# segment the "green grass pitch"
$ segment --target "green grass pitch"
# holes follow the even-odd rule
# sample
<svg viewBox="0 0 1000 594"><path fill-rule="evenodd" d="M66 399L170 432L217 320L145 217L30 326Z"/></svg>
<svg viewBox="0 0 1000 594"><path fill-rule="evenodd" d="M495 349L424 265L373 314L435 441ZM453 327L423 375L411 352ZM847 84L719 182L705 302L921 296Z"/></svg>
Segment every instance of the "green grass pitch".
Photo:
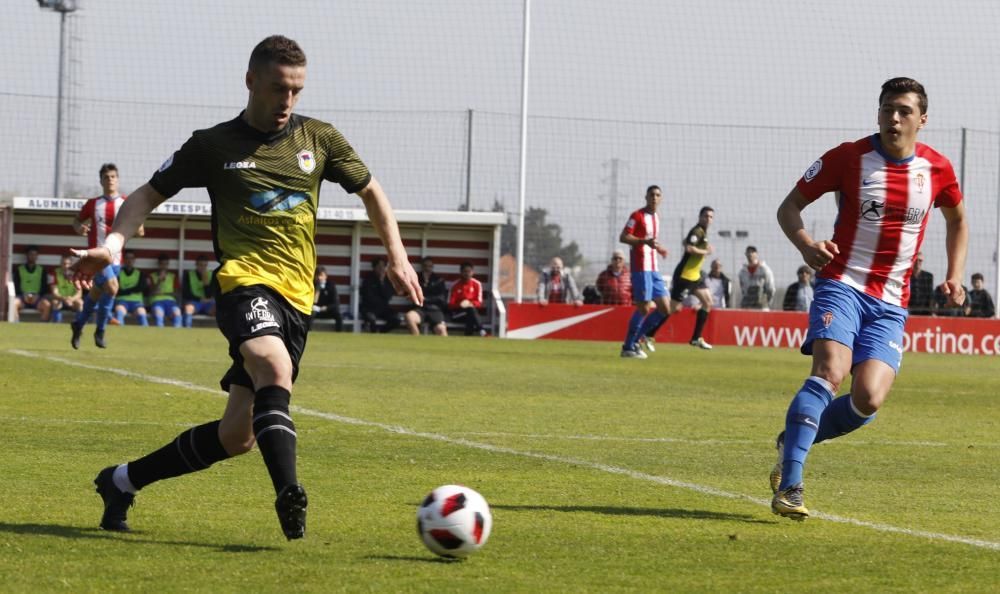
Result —
<svg viewBox="0 0 1000 594"><path fill-rule="evenodd" d="M806 504L820 516L798 524L770 514L767 476L787 403L809 371L809 360L793 351L663 345L646 361L620 360L616 344L312 333L293 398L299 438L299 475L310 496L307 537L286 543L274 515L271 484L257 450L195 474L155 484L140 493L129 517L134 533L117 535L99 530L100 502L91 482L101 467L140 456L168 442L185 427L219 417L225 402L216 384L228 364L224 340L216 330L110 328L108 350L96 350L87 331L80 352L69 349L69 325L0 324L0 418L3 427L0 523L0 591L425 592L996 592L1000 581L1000 366L996 358L909 354L886 406L871 426L813 449L806 470ZM463 483L481 492L492 505L495 524L484 550L463 562L440 562L420 544L415 528L415 508L430 489L448 483Z"/></svg>

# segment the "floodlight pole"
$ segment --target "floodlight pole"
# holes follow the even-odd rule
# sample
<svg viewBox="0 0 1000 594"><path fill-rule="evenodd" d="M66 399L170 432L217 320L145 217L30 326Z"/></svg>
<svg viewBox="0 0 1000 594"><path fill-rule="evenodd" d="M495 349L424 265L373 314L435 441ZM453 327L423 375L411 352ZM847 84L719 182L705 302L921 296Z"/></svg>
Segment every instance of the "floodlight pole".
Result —
<svg viewBox="0 0 1000 594"><path fill-rule="evenodd" d="M51 10L60 14L60 33L58 79L56 131L53 190L53 197L61 197L63 190L62 178L65 149L63 140L65 101L65 80L67 37L67 15L77 10L77 0L37 0L40 8L44 10Z"/></svg>
<svg viewBox="0 0 1000 594"><path fill-rule="evenodd" d="M519 194L519 199L517 233L517 248L516 283L515 298L517 303L522 303L522 290L524 267L524 235L526 191L526 155L528 120L528 103L530 19L530 0L524 0L522 63L522 84L520 134Z"/></svg>

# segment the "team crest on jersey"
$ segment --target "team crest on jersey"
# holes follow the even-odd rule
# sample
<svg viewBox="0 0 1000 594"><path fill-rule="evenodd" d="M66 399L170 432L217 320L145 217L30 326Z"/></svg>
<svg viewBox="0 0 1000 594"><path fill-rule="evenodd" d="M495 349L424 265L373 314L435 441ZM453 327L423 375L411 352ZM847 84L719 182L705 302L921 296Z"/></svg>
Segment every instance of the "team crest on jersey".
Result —
<svg viewBox="0 0 1000 594"><path fill-rule="evenodd" d="M834 316L832 312L825 312L822 316L822 321L825 328L829 328L833 321Z"/></svg>
<svg viewBox="0 0 1000 594"><path fill-rule="evenodd" d="M923 173L918 173L915 179L917 187L917 191L920 193L923 193L925 184L925 178Z"/></svg>
<svg viewBox="0 0 1000 594"><path fill-rule="evenodd" d="M822 159L818 159L806 170L803 176L804 180L808 182L815 178L821 170L823 165Z"/></svg>
<svg viewBox="0 0 1000 594"><path fill-rule="evenodd" d="M312 152L308 151L303 151L297 154L298 165L301 170L306 173L310 173L315 170L316 163Z"/></svg>
<svg viewBox="0 0 1000 594"><path fill-rule="evenodd" d="M161 165L158 170L159 172L163 172L171 166L173 162L174 156L172 153Z"/></svg>

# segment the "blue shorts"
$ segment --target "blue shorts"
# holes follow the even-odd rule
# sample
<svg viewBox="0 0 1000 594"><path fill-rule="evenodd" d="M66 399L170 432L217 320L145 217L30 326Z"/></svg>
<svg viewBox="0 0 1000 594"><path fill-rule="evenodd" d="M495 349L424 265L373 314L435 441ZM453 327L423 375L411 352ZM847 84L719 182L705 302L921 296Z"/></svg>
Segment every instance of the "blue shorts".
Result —
<svg viewBox="0 0 1000 594"><path fill-rule="evenodd" d="M163 311L165 315L174 315L175 313L180 311L176 301L172 299L164 299L164 300L153 301L152 308L159 308Z"/></svg>
<svg viewBox="0 0 1000 594"><path fill-rule="evenodd" d="M144 307L144 303L142 301L120 300L116 300L115 307L119 307L120 306L125 308L127 314L132 314L138 309Z"/></svg>
<svg viewBox="0 0 1000 594"><path fill-rule="evenodd" d="M117 279L120 271L120 265L112 265L107 266L99 273L94 277L93 282L96 286L102 287L109 281L113 279Z"/></svg>
<svg viewBox="0 0 1000 594"><path fill-rule="evenodd" d="M647 271L643 272L631 272L632 292L633 302L646 302L651 301L659 297L665 297L667 293L662 277L658 271Z"/></svg>
<svg viewBox="0 0 1000 594"><path fill-rule="evenodd" d="M215 304L214 300L212 301L202 301L189 301L184 304L187 305L191 305L194 309L193 314L211 315Z"/></svg>
<svg viewBox="0 0 1000 594"><path fill-rule="evenodd" d="M809 312L809 330L800 351L804 354L812 355L812 342L817 339L831 339L852 349L852 368L862 362L873 359L886 362L897 374L902 360L904 327L908 316L907 309L886 303L840 282L821 278L817 279L814 291L814 299Z"/></svg>

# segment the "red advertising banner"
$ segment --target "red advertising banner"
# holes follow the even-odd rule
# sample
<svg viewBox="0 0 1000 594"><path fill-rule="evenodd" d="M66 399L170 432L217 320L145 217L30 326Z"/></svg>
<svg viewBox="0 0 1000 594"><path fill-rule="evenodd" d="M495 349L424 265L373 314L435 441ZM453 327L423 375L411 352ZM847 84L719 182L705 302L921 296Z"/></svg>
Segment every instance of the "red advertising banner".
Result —
<svg viewBox="0 0 1000 594"><path fill-rule="evenodd" d="M546 305L510 303L508 307L507 337L518 339L553 339L623 341L629 319L634 311L633 307L588 305L580 306L553 304ZM766 312L762 311L717 309L709 317L703 336L711 345L798 348L806 337L807 314L799 312ZM947 353L977 355L1000 355L1000 320L995 319L912 316L905 327L903 349L908 352ZM689 341L695 321L694 310L685 309L671 317L655 336L659 342L685 343Z"/></svg>

